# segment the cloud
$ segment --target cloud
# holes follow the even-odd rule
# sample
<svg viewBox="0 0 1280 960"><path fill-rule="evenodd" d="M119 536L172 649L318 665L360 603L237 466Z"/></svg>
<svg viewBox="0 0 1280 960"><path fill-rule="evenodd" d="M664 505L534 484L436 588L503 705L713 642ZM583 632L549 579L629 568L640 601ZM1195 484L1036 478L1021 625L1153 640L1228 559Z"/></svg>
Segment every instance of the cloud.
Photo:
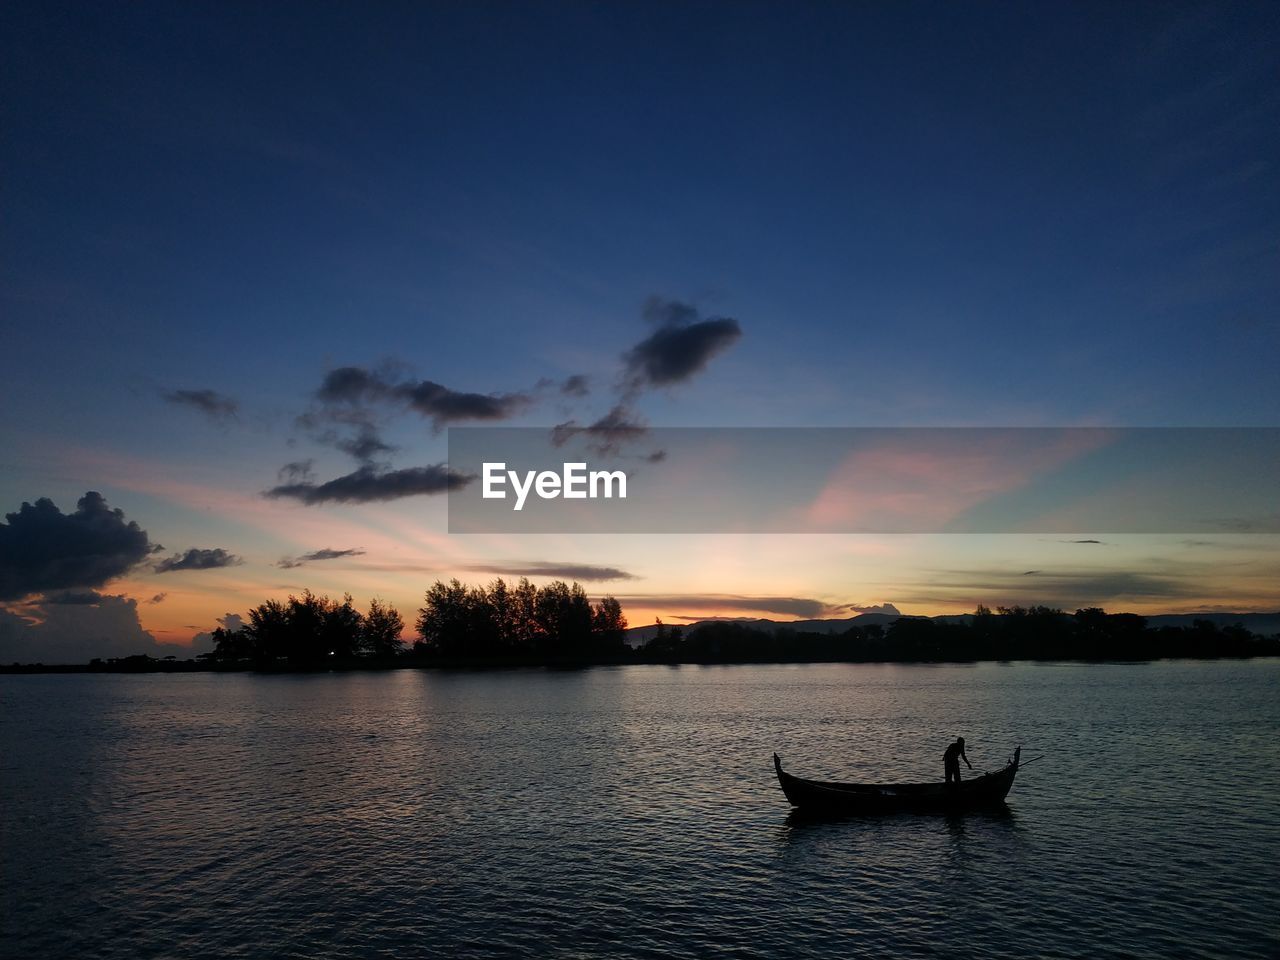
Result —
<svg viewBox="0 0 1280 960"><path fill-rule="evenodd" d="M993 506L1015 491L1028 489L1038 480L1098 449L1109 438L1106 430L1071 430L1063 432L988 431L976 434L945 430L889 431L850 449L828 473L822 487L794 521L816 531L903 532L929 530L944 531L976 522L980 530L1000 521Z"/></svg>
<svg viewBox="0 0 1280 960"><path fill-rule="evenodd" d="M387 501L415 495L432 495L462 488L475 479L474 475L465 475L450 470L445 463L428 466L381 471L371 466L365 466L349 474L318 484L309 480L283 483L264 492L264 496L275 499L293 499L308 505L332 502L353 503Z"/></svg>
<svg viewBox="0 0 1280 960"><path fill-rule="evenodd" d="M996 569L969 569L960 571L930 572L926 586L922 585L919 593L905 597L909 602L926 604L947 601L983 602L989 606L1046 604L1067 609L1090 606L1103 606L1119 601L1178 600L1201 598L1205 592L1204 578L1200 573L1153 572L1149 573L1115 570L1084 570L1080 569L1016 571Z"/></svg>
<svg viewBox="0 0 1280 960"><path fill-rule="evenodd" d="M79 500L75 513L63 514L49 498L39 498L34 505L24 502L18 511L6 515L7 524L0 524L0 601L20 599L33 593L72 588L94 588L124 574L143 561L157 548L135 521L125 521L123 510L110 508L101 494L90 490Z"/></svg>
<svg viewBox="0 0 1280 960"><path fill-rule="evenodd" d="M382 375L359 367L349 366L335 369L327 373L316 393L317 398L326 403L341 403L351 404L380 400L392 390Z"/></svg>
<svg viewBox="0 0 1280 960"><path fill-rule="evenodd" d="M1233 533L1275 533L1280 532L1280 514L1271 514L1255 517L1236 517L1214 518L1205 521L1220 530Z"/></svg>
<svg viewBox="0 0 1280 960"><path fill-rule="evenodd" d="M222 568L241 564L243 560L222 548L191 548L184 553L175 555L156 563L154 568L156 573L163 573L190 570L202 570Z"/></svg>
<svg viewBox="0 0 1280 960"><path fill-rule="evenodd" d="M360 409L363 404L390 403L403 406L430 420L437 429L453 422L473 420L483 421L502 420L515 415L531 403L531 396L522 392L487 394L457 391L430 380L398 380L388 371L372 371L359 367L350 366L335 369L327 373L315 397L330 408L320 414L331 419L346 417L348 423L353 414L367 422L369 414Z"/></svg>
<svg viewBox="0 0 1280 960"><path fill-rule="evenodd" d="M527 395L519 393L503 394L482 394L455 391L431 381L424 380L414 384L405 384L397 388L397 395L405 399L409 407L430 420L437 429L451 422L470 420L500 420L509 418L522 410L531 402Z"/></svg>
<svg viewBox="0 0 1280 960"><path fill-rule="evenodd" d="M288 484L311 481L313 474L314 460L309 459L302 461L296 461L285 464L278 472L277 477L281 484Z"/></svg>
<svg viewBox="0 0 1280 960"><path fill-rule="evenodd" d="M850 604L844 605L843 609L856 614L883 614L895 616L901 616L900 610L892 603L886 603L874 605L866 605Z"/></svg>
<svg viewBox="0 0 1280 960"><path fill-rule="evenodd" d="M585 396L590 392L589 387L589 378L584 375L572 375L564 380L560 386L560 393L566 396L581 397Z"/></svg>
<svg viewBox="0 0 1280 960"><path fill-rule="evenodd" d="M161 603L166 599L168 594L165 592L161 592L154 595L149 599L143 602L154 605Z"/></svg>
<svg viewBox="0 0 1280 960"><path fill-rule="evenodd" d="M47 594L35 601L36 605L90 605L99 603L103 598L101 594L93 590L86 591L65 591Z"/></svg>
<svg viewBox="0 0 1280 960"><path fill-rule="evenodd" d="M338 449L364 464L372 464L377 455L396 452L399 448L382 440L376 429L370 425L366 424L360 426L356 436L343 438L332 437L329 442Z"/></svg>
<svg viewBox="0 0 1280 960"><path fill-rule="evenodd" d="M214 619L217 624L229 632L236 632L244 626L244 618L239 614L228 612L222 617ZM212 631L205 631L194 634L192 638L192 649L197 652L212 649L213 645ZM195 626L188 629L197 629Z"/></svg>
<svg viewBox="0 0 1280 960"><path fill-rule="evenodd" d="M303 566L311 562L365 555L366 551L356 548L339 550L326 548L295 557L284 557L275 565L284 569L291 569Z"/></svg>
<svg viewBox="0 0 1280 960"><path fill-rule="evenodd" d="M623 354L629 388L633 391L649 387L670 385L686 381L705 368L711 359L734 344L743 334L736 319L716 317L699 321L697 309L688 304L650 297L643 308L644 318L658 325L658 330Z"/></svg>
<svg viewBox="0 0 1280 960"><path fill-rule="evenodd" d="M199 390L176 390L164 393L163 398L168 402L176 405L189 407L198 411L217 422L223 423L238 418L238 403L230 397L210 389Z"/></svg>
<svg viewBox="0 0 1280 960"><path fill-rule="evenodd" d="M94 603L46 602L36 605L37 617L24 616L0 607L0 662L60 664L85 663L95 657L109 658L143 654L160 657L170 655L189 659L197 650L188 647L161 643L139 623L136 600L122 596L99 595Z"/></svg>
<svg viewBox="0 0 1280 960"><path fill-rule="evenodd" d="M789 615L803 619L815 619L832 613L832 608L826 603L817 599L786 597L762 597L720 594L636 594L617 597L621 602L645 606L697 608L723 610L738 610ZM708 619L702 615L693 615L691 619Z"/></svg>
<svg viewBox="0 0 1280 960"><path fill-rule="evenodd" d="M601 455L617 454L624 444L641 439L648 434L648 427L638 415L625 405L619 404L598 420L588 426L582 426L572 420L556 425L551 432L551 441L554 446L561 447L577 436L586 437L588 448Z"/></svg>
<svg viewBox="0 0 1280 960"><path fill-rule="evenodd" d="M589 582L601 582L639 579L636 575L615 567L545 561L522 562L468 565L460 568L468 572L491 573L502 576L525 577L552 577Z"/></svg>

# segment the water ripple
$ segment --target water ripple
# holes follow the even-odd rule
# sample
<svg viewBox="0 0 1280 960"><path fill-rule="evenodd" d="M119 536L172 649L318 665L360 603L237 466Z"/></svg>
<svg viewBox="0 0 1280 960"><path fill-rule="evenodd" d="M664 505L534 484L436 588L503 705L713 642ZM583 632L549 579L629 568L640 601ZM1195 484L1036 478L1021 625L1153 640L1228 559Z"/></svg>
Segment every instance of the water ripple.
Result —
<svg viewBox="0 0 1280 960"><path fill-rule="evenodd" d="M309 676L0 677L0 799L4 957L364 957L430 953L453 957L810 957L848 955L1026 957L1278 957L1280 948L1273 896L1280 878L1280 662L1238 664L720 667ZM771 776L770 753L777 748L797 773L848 779L937 778L941 745L964 733L976 766L999 767L1015 744L1051 757L1019 776L1006 815L816 821L790 813Z"/></svg>

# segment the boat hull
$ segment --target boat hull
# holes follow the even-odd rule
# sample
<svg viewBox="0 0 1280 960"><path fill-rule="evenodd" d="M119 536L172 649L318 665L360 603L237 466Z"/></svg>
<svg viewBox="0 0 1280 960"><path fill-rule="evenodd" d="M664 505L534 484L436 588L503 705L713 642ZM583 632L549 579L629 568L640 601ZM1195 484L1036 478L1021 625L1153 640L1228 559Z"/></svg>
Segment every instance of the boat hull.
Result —
<svg viewBox="0 0 1280 960"><path fill-rule="evenodd" d="M786 772L778 755L774 754L775 771L784 795L793 806L806 812L826 814L861 815L887 814L900 812L950 814L960 812L1002 808L1018 771L1020 750L1015 752L1014 758L1003 770L971 778L956 785L939 783L917 784L859 784L824 782L803 779Z"/></svg>

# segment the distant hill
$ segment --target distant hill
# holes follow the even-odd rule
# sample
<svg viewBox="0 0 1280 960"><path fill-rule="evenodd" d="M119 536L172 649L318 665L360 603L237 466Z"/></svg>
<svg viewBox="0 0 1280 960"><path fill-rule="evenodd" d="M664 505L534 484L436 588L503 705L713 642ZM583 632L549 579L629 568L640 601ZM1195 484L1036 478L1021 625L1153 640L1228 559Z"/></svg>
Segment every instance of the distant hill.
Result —
<svg viewBox="0 0 1280 960"><path fill-rule="evenodd" d="M1280 612L1270 613L1214 613L1175 614L1151 615L1146 617L1149 627L1157 628L1166 626L1186 627L1198 620L1211 622L1220 627L1238 624L1258 635L1267 636L1280 633Z"/></svg>
<svg viewBox="0 0 1280 960"><path fill-rule="evenodd" d="M696 627L706 623L729 622L764 631L786 628L800 632L827 634L842 633L855 626L866 627L875 624L887 626L904 615L876 613L867 613L848 618L777 621L765 618L719 618L690 622L673 622L664 624L667 628L680 627L686 635ZM1207 620L1219 627L1239 624L1256 634L1267 636L1280 633L1280 613L1214 613L1168 614L1146 616L1148 627L1190 627L1196 620ZM629 628L626 632L626 642L633 647L644 645L655 636L658 628L656 623ZM939 623L968 623L972 618L971 614L943 615L927 618Z"/></svg>
<svg viewBox="0 0 1280 960"><path fill-rule="evenodd" d="M784 628L805 632L828 634L841 633L854 626L864 627L876 624L886 626L900 618L901 614L867 613L848 618L789 621L777 621L765 618L719 618L690 622L673 622L664 624L668 629L679 626L685 633L704 623L729 622L756 629L769 630ZM658 628L656 624L628 628L626 632L628 643L633 646L647 642L655 636ZM939 617L934 619L953 621L966 619L968 615L963 616Z"/></svg>

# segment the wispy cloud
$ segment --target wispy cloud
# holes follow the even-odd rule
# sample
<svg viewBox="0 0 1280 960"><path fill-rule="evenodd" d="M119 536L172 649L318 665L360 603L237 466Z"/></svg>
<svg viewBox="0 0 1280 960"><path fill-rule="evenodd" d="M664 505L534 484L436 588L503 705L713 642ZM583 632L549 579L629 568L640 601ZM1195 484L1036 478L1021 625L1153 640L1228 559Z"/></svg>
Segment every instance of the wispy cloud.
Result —
<svg viewBox="0 0 1280 960"><path fill-rule="evenodd" d="M238 402L229 396L211 389L182 389L165 392L161 395L169 403L194 409L216 422L223 423L238 418Z"/></svg>
<svg viewBox="0 0 1280 960"><path fill-rule="evenodd" d="M177 554L156 563L154 568L157 573L164 573L182 571L216 569L243 564L242 559L222 548L192 548L183 553Z"/></svg>
<svg viewBox="0 0 1280 960"><path fill-rule="evenodd" d="M835 608L824 601L808 598L765 596L750 596L711 593L697 594L677 594L635 594L619 595L618 599L624 604L633 604L645 607L670 608L682 608L691 612L689 616L694 619L710 618L709 612L732 610L786 615L804 619L812 619L830 615Z"/></svg>
<svg viewBox="0 0 1280 960"><path fill-rule="evenodd" d="M303 566L309 563L365 555L366 551L354 548L338 550L325 548L294 557L284 557L275 565L284 569L291 569Z"/></svg>
<svg viewBox="0 0 1280 960"><path fill-rule="evenodd" d="M366 466L346 475L321 483L305 480L283 483L264 492L264 496L274 499L293 499L307 505L330 503L361 503L387 501L418 495L435 495L462 488L475 479L473 475L466 475L450 470L445 463L434 465L383 471Z"/></svg>
<svg viewBox="0 0 1280 960"><path fill-rule="evenodd" d="M492 421L510 418L528 406L531 401L530 395L524 392L485 394L455 390L430 380L397 380L385 371L373 371L362 367L348 366L329 371L315 395L321 403L330 406L391 403L412 410L430 421L437 430L450 423L468 421Z"/></svg>
<svg viewBox="0 0 1280 960"><path fill-rule="evenodd" d="M550 434L553 446L561 447L576 437L585 438L588 448L601 455L616 454L625 444L642 439L648 434L648 427L636 413L625 405L619 404L598 420L584 427L572 420L556 425Z"/></svg>
<svg viewBox="0 0 1280 960"><path fill-rule="evenodd" d="M458 568L468 572L487 573L516 577L551 577L591 582L601 582L639 579L636 575L616 567L547 561L506 562L468 564Z"/></svg>

